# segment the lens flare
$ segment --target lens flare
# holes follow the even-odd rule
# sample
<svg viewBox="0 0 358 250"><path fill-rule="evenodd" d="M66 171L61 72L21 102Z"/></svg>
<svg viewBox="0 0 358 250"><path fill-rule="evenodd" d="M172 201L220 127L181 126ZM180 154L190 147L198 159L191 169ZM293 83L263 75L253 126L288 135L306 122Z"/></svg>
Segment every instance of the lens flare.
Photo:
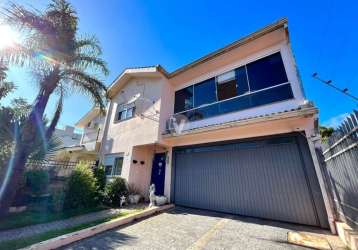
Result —
<svg viewBox="0 0 358 250"><path fill-rule="evenodd" d="M1 49L14 46L19 40L19 34L8 26L6 25L0 25L0 49Z"/></svg>
<svg viewBox="0 0 358 250"><path fill-rule="evenodd" d="M2 202L4 193L9 181L10 181L10 178L13 171L14 165L15 156L15 152L12 152L11 157L8 163L7 169L5 175L4 180L1 184L0 189L0 203ZM17 124L15 124L14 129L14 142L15 148L18 142L19 132L19 130Z"/></svg>

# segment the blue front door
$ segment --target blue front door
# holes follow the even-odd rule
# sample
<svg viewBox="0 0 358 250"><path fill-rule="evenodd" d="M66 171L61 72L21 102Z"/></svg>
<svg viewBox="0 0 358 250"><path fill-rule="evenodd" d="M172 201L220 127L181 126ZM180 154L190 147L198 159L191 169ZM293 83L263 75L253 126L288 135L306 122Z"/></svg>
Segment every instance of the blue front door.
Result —
<svg viewBox="0 0 358 250"><path fill-rule="evenodd" d="M152 168L151 180L151 184L155 184L156 191L155 194L159 196L160 195L164 195L164 182L165 178L166 154L164 153L156 153L154 157Z"/></svg>

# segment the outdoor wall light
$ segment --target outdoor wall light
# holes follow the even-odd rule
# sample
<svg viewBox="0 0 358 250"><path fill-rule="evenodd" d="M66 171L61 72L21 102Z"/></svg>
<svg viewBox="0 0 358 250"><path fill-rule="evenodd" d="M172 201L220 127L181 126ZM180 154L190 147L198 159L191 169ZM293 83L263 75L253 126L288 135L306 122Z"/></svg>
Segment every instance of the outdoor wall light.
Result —
<svg viewBox="0 0 358 250"><path fill-rule="evenodd" d="M133 164L137 164L138 161L137 160L133 160Z"/></svg>
<svg viewBox="0 0 358 250"><path fill-rule="evenodd" d="M144 161L140 161L140 164L143 165L146 163Z"/></svg>

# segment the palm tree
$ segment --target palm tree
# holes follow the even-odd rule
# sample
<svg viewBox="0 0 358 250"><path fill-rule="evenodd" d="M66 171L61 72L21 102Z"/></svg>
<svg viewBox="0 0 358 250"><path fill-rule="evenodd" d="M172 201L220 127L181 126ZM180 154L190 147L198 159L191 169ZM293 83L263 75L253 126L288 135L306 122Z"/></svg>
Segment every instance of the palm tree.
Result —
<svg viewBox="0 0 358 250"><path fill-rule="evenodd" d="M13 155L7 172L8 176L0 185L0 215L7 213L15 194L16 187L20 178L24 171L26 162L31 152L31 148L34 140L38 135L39 131L43 131L45 135L45 144L49 141L59 120L62 109L64 96L74 92L79 92L87 95L93 100L94 104L104 110L106 88L99 76L109 74L106 64L100 57L102 52L98 40L94 37L79 37L77 33L78 25L78 18L73 6L65 0L52 0L45 11L26 8L20 5L12 3L1 12L4 22L11 27L20 31L23 37L21 44L0 51L0 60L10 65L18 65L31 69L38 82L39 90L29 115L24 124L17 134ZM50 97L59 96L56 110L47 128L43 125L44 117L44 112Z"/></svg>

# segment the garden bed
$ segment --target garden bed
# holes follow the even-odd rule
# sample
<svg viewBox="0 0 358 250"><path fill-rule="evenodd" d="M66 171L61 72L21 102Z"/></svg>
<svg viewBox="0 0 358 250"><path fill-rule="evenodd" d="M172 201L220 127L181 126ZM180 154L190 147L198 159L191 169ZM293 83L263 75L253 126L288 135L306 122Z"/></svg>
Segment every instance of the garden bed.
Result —
<svg viewBox="0 0 358 250"><path fill-rule="evenodd" d="M26 211L19 213L10 214L4 218L0 220L0 231L22 227L30 225L33 225L45 223L68 218L93 212L95 212L107 209L109 207L101 206L97 206L99 207L90 208L74 209L66 211L59 212L45 211Z"/></svg>
<svg viewBox="0 0 358 250"><path fill-rule="evenodd" d="M52 238L70 233L87 228L116 219L133 214L135 214L143 210L143 208L139 208L141 209L136 209L123 211L118 214L111 217L97 220L87 223L85 223L71 227L65 228L66 229L53 230L43 233L28 237L22 238L19 240L12 240L0 242L0 249L5 249L9 250L23 248L39 242L45 241Z"/></svg>

